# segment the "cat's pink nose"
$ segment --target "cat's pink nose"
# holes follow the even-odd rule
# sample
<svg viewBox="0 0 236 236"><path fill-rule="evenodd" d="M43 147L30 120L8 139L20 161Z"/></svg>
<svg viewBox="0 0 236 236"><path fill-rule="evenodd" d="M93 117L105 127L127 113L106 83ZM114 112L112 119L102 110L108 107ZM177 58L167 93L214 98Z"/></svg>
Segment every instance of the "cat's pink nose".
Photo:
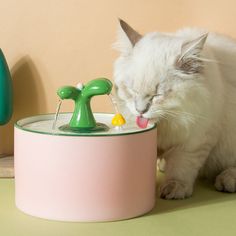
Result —
<svg viewBox="0 0 236 236"><path fill-rule="evenodd" d="M145 113L145 110L141 110L137 108L136 107L136 111L140 114L141 114Z"/></svg>
<svg viewBox="0 0 236 236"><path fill-rule="evenodd" d="M146 108L139 109L141 108L136 107L136 111L142 115L143 114L147 112L150 106L149 104L148 106L144 107Z"/></svg>
<svg viewBox="0 0 236 236"><path fill-rule="evenodd" d="M143 100L136 100L135 103L135 107L136 111L142 115L142 114L146 113L149 109L151 105L151 103L149 102L147 102Z"/></svg>

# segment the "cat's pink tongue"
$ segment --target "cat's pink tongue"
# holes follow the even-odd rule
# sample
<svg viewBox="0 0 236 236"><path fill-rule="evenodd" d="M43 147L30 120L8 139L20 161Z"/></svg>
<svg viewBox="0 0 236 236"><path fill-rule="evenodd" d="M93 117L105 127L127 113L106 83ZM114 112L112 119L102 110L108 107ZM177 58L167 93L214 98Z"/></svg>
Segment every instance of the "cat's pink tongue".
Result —
<svg viewBox="0 0 236 236"><path fill-rule="evenodd" d="M145 118L141 116L137 116L136 120L136 124L141 128L146 128L148 124L148 120L149 122L148 118Z"/></svg>

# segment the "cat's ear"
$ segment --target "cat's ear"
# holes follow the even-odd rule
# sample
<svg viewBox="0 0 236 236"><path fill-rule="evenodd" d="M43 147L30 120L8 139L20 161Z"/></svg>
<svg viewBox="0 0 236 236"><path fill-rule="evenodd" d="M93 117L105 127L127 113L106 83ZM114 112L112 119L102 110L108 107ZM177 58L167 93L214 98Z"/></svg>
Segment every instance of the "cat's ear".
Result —
<svg viewBox="0 0 236 236"><path fill-rule="evenodd" d="M178 59L176 64L178 69L179 69L185 73L190 74L198 73L202 71L203 67L203 62L200 57L200 56L208 35L208 33L206 33L193 40L185 42L182 46L181 49L181 53Z"/></svg>
<svg viewBox="0 0 236 236"><path fill-rule="evenodd" d="M142 36L130 26L124 21L121 19L119 19L120 26L124 33L125 33L129 40L133 47L142 37Z"/></svg>
<svg viewBox="0 0 236 236"><path fill-rule="evenodd" d="M119 20L118 39L116 43L113 46L117 49L122 53L127 54L132 50L135 45L142 37L143 36L136 31L124 21L120 19Z"/></svg>

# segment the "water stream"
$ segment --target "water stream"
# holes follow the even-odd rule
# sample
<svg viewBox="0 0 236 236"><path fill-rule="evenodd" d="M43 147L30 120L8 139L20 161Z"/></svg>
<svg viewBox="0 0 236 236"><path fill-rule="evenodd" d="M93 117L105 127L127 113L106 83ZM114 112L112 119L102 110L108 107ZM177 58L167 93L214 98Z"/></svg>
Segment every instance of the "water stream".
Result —
<svg viewBox="0 0 236 236"><path fill-rule="evenodd" d="M109 97L113 105L115 112L115 114L120 114L117 103L117 101L114 95L112 94L113 93L109 94ZM112 128L117 132L119 132L119 133L123 131L124 127L123 129L123 126L116 126Z"/></svg>
<svg viewBox="0 0 236 236"><path fill-rule="evenodd" d="M118 107L117 102L114 95L111 93L110 92L109 97L113 105L115 112L115 113L119 113L119 111Z"/></svg>
<svg viewBox="0 0 236 236"><path fill-rule="evenodd" d="M57 105L56 112L54 118L53 125L52 126L52 130L55 130L57 121L58 119L60 109L62 102L62 100L59 100Z"/></svg>

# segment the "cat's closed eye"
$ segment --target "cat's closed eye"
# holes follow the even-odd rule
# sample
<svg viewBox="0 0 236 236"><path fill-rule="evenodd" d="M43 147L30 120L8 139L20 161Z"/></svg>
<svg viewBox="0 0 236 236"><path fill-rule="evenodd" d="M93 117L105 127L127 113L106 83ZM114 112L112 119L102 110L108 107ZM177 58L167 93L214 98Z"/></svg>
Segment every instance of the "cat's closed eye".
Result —
<svg viewBox="0 0 236 236"><path fill-rule="evenodd" d="M162 94L157 94L153 95L153 98L156 98L162 96Z"/></svg>
<svg viewBox="0 0 236 236"><path fill-rule="evenodd" d="M163 95L158 91L159 85L159 83L158 83L155 88L155 92L154 92L146 96L151 98L149 99L152 100L153 100L153 98L159 97Z"/></svg>

